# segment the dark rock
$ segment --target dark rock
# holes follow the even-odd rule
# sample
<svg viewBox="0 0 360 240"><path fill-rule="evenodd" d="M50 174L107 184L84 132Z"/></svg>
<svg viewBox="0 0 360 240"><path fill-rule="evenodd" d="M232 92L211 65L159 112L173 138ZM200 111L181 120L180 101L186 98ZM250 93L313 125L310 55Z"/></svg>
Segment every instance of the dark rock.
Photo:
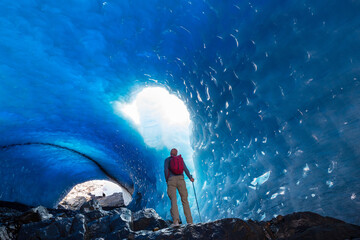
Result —
<svg viewBox="0 0 360 240"><path fill-rule="evenodd" d="M6 217L10 217L19 216L23 214L23 212L19 211L18 210L4 207L0 207L0 218Z"/></svg>
<svg viewBox="0 0 360 240"><path fill-rule="evenodd" d="M104 208L111 208L124 207L125 205L123 195L123 193L119 192L106 197L98 198L99 204Z"/></svg>
<svg viewBox="0 0 360 240"><path fill-rule="evenodd" d="M96 210L92 211L86 212L84 214L86 218L89 222L100 218L105 216L109 213L108 212L101 210Z"/></svg>
<svg viewBox="0 0 360 240"><path fill-rule="evenodd" d="M71 218L60 218L60 219L53 220L55 219L49 220L47 220L39 222L35 222L27 224L22 225L17 239L56 239L68 237L69 235L72 224L73 219Z"/></svg>
<svg viewBox="0 0 360 240"><path fill-rule="evenodd" d="M320 239L350 239L359 238L360 234L360 226L351 225L335 219L325 217L312 213L295 213L282 218L274 219L269 222L255 222L250 220L246 222L239 219L223 219L212 222L201 224L195 224L183 225L179 227L167 228L154 232L144 230L136 232L135 239L250 239ZM277 229L276 233L271 233L271 225Z"/></svg>
<svg viewBox="0 0 360 240"><path fill-rule="evenodd" d="M108 214L113 215L115 214L120 215L120 216L122 220L129 223L129 224L132 223L132 213L129 209L125 208L117 208L119 209L115 209L109 212L111 213Z"/></svg>
<svg viewBox="0 0 360 240"><path fill-rule="evenodd" d="M76 235L82 239L83 239L86 231L85 220L85 216L81 214L77 214L74 218L70 229L70 234Z"/></svg>
<svg viewBox="0 0 360 240"><path fill-rule="evenodd" d="M276 219L278 222L283 220L285 218L281 215L278 215L276 218Z"/></svg>
<svg viewBox="0 0 360 240"><path fill-rule="evenodd" d="M130 228L130 223L122 219L121 215L115 214L116 215L111 215L109 218L110 224L110 228L112 232L115 231L119 231L125 228Z"/></svg>
<svg viewBox="0 0 360 240"><path fill-rule="evenodd" d="M107 235L106 235L104 239L109 240L127 239L134 239L135 234L128 228L126 227L120 230L116 231L115 231Z"/></svg>
<svg viewBox="0 0 360 240"><path fill-rule="evenodd" d="M34 222L26 224L23 224L19 232L18 237L17 239L21 240L22 239L30 239L28 240L34 239L38 239L39 237L40 232L43 231L43 227L44 228L51 224L53 222L50 220L45 220L47 221L38 222Z"/></svg>
<svg viewBox="0 0 360 240"><path fill-rule="evenodd" d="M134 231L145 230L152 230L156 228L162 229L168 227L168 226L167 222L162 219L155 211L155 210L151 208L147 208L139 211L133 214L133 229Z"/></svg>
<svg viewBox="0 0 360 240"><path fill-rule="evenodd" d="M67 208L63 205L59 204L56 208L57 209L62 210L69 209Z"/></svg>
<svg viewBox="0 0 360 240"><path fill-rule="evenodd" d="M179 227L168 227L169 223L161 219L159 215L152 209L144 209L133 214L128 208L117 208L110 211L105 211L97 207L97 201L84 206L83 212L77 211L54 209L47 209L43 207L34 208L24 213L17 210L0 207L0 240L17 239L38 239L64 239L68 240L101 239L111 240L120 239L249 239L356 239L360 240L360 226L352 225L336 219L322 216L309 212L303 212L277 217L267 222L243 221L239 219L223 219L212 222L197 224L180 225Z"/></svg>
<svg viewBox="0 0 360 240"><path fill-rule="evenodd" d="M8 240L13 239L12 236L12 234L8 232L7 228L4 226L0 226L0 240Z"/></svg>
<svg viewBox="0 0 360 240"><path fill-rule="evenodd" d="M115 210L108 213L108 215L94 221L88 223L87 226L88 231L87 236L90 238L97 238L106 236L110 238L122 235L121 236L124 238L131 232L131 217L130 219L131 214L130 210L123 208Z"/></svg>
<svg viewBox="0 0 360 240"><path fill-rule="evenodd" d="M16 210L22 212L24 212L29 210L34 207L32 206L30 206L15 202L0 201L0 208L3 208Z"/></svg>
<svg viewBox="0 0 360 240"><path fill-rule="evenodd" d="M86 202L80 207L80 211L83 212L88 212L96 210L102 210L102 209L99 203L96 199L91 199L90 201Z"/></svg>
<svg viewBox="0 0 360 240"><path fill-rule="evenodd" d="M88 212L84 213L84 214L86 218L87 222L90 222L108 215L114 215L116 214L121 215L124 221L131 222L131 219L132 215L131 211L125 208L118 208L110 211L98 210Z"/></svg>
<svg viewBox="0 0 360 240"><path fill-rule="evenodd" d="M58 219L45 228L46 231L42 232L45 234L43 238L40 234L40 238L44 240L45 236L53 236L52 232L53 233L59 233L59 237L65 237L69 236L69 235L73 220L73 218L60 218L62 219Z"/></svg>
<svg viewBox="0 0 360 240"><path fill-rule="evenodd" d="M0 209L0 240L7 239L12 239L16 238L17 232L19 231L21 223L17 220L23 213L19 211L3 207L1 208Z"/></svg>
<svg viewBox="0 0 360 240"><path fill-rule="evenodd" d="M109 218L110 217L106 216L104 217L88 223L87 226L87 237L91 239L101 237L109 233L110 233L110 223Z"/></svg>
<svg viewBox="0 0 360 240"><path fill-rule="evenodd" d="M37 222L42 221L48 219L52 217L52 215L48 213L47 209L42 206L38 206L40 207L33 208L23 214L19 217L19 221L25 224L28 223L33 222Z"/></svg>
<svg viewBox="0 0 360 240"><path fill-rule="evenodd" d="M271 220L273 228L275 227L278 231L273 233L277 239L350 239L360 237L360 226L349 224L334 218L326 217L310 212L300 212L287 215L279 219L279 218Z"/></svg>
<svg viewBox="0 0 360 240"><path fill-rule="evenodd" d="M151 232L141 231L136 233L135 239L246 239L266 239L266 237L261 226L260 226L255 222L246 222L239 219L223 219L212 222L203 224L193 224L183 225L179 227L169 228L163 229L155 232Z"/></svg>
<svg viewBox="0 0 360 240"><path fill-rule="evenodd" d="M48 212L54 216L57 217L75 217L79 212L80 211L75 211L67 209L48 209Z"/></svg>

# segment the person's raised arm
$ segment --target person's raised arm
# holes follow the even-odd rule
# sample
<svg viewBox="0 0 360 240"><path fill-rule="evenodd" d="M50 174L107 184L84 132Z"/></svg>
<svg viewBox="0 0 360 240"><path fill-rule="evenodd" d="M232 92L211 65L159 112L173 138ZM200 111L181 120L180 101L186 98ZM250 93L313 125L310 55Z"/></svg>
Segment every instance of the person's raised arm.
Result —
<svg viewBox="0 0 360 240"><path fill-rule="evenodd" d="M187 167L184 161L184 170L186 174L192 183L193 181L194 183L194 180Z"/></svg>

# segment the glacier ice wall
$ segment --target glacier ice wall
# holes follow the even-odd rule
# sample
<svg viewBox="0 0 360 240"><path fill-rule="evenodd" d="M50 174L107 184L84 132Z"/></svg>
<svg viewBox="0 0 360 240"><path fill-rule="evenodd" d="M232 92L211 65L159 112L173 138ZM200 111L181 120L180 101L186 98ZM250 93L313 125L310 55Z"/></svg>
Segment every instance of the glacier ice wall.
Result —
<svg viewBox="0 0 360 240"><path fill-rule="evenodd" d="M14 1L4 0L0 2L0 142L1 177L0 200L54 206L74 184L91 179L112 179L137 195L137 206L155 207L163 216L168 210L161 170L165 151L156 151L146 146L141 138L127 122L114 113L112 102L131 98L131 94L146 86L161 85L178 95L187 105L194 125L192 138L200 209L206 220L232 216L259 220L296 211L312 211L360 224L359 176L360 96L359 90L360 60L360 30L359 3L355 1L282 1L165 1L161 0L139 1L92 1L72 0L65 3L57 1L25 0Z"/></svg>

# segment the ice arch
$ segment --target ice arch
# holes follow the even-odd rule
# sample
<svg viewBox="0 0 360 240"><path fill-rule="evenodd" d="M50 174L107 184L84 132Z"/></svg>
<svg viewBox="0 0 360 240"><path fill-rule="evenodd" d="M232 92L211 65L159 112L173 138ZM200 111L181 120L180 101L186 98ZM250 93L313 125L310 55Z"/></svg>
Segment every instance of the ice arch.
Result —
<svg viewBox="0 0 360 240"><path fill-rule="evenodd" d="M359 174L359 66L359 3L355 1L235 1L185 1L181 2L157 0L145 1L70 1L66 5L57 1L5 1L0 2L0 140L1 180L0 199L32 204L54 205L73 185L88 180L113 178L133 191L138 200L133 208L145 206L154 207L163 215L166 211L161 170L153 161L163 158L162 153L148 148L133 127L114 113L111 103L121 98L126 102L134 89L155 84L164 86L177 95L186 103L194 123L192 145L195 151L194 160L198 174L202 214L209 219L232 216L245 218L264 219L294 211L309 210L359 224ZM72 149L95 160L107 173L83 156L67 150L44 145L23 145L27 143L47 143Z"/></svg>

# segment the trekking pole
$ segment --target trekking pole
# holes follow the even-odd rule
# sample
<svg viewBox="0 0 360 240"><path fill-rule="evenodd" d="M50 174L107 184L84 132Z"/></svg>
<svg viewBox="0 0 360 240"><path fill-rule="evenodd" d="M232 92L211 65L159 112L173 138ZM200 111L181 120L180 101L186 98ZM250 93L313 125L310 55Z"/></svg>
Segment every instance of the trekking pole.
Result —
<svg viewBox="0 0 360 240"><path fill-rule="evenodd" d="M198 203L195 189L194 184L194 182L192 182L194 193L196 201L198 211L200 219L200 222L202 222L201 215L200 214L199 207Z"/></svg>

